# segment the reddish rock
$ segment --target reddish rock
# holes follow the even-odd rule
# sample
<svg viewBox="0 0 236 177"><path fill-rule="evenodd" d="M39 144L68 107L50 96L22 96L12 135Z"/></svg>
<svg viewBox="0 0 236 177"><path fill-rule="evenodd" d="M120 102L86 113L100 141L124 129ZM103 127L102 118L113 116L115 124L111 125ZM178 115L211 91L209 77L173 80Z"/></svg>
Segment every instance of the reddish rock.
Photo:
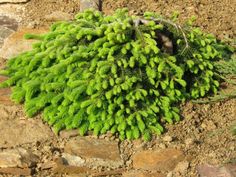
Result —
<svg viewBox="0 0 236 177"><path fill-rule="evenodd" d="M236 168L234 165L234 171L232 167L233 166L229 167L225 166L219 167L207 164L203 164L205 165L200 165L197 169L198 172L200 177L235 177Z"/></svg>
<svg viewBox="0 0 236 177"><path fill-rule="evenodd" d="M166 176L162 174L157 172L148 172L142 171L130 170L132 171L128 171L122 174L122 177L164 177Z"/></svg>
<svg viewBox="0 0 236 177"><path fill-rule="evenodd" d="M162 149L164 150L154 151L150 150L138 152L139 153L134 154L133 159L133 164L134 168L139 169L149 170L164 171L168 171L173 170L178 163L184 159L184 155L182 151L174 149Z"/></svg>
<svg viewBox="0 0 236 177"><path fill-rule="evenodd" d="M18 175L29 176L33 174L33 170L29 168L0 168L0 174L5 174Z"/></svg>
<svg viewBox="0 0 236 177"><path fill-rule="evenodd" d="M11 89L9 88L0 88L0 104L8 105L12 105L15 104L11 101L10 97L11 93Z"/></svg>
<svg viewBox="0 0 236 177"><path fill-rule="evenodd" d="M66 144L65 148L65 152L71 154L83 157L84 158L96 158L106 160L119 161L121 160L118 145L118 143L114 141L108 141L99 139L95 139L83 137L79 137L79 138L70 141Z"/></svg>
<svg viewBox="0 0 236 177"><path fill-rule="evenodd" d="M36 40L28 40L24 39L24 35L28 33L33 34L40 34L45 33L49 30L42 28L44 29L33 29L23 28L21 29L20 29L16 32L11 34L9 37L4 40L4 44L3 45L1 50L0 48L0 56L3 58L9 59L16 56L20 53L25 52L23 51L28 51L32 49L32 43L36 42Z"/></svg>

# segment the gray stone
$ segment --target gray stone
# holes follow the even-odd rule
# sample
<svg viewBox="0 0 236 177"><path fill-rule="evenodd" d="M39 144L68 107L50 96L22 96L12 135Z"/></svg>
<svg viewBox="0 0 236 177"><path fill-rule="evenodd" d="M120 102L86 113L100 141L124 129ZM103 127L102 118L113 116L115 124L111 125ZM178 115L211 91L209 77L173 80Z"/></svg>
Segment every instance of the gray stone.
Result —
<svg viewBox="0 0 236 177"><path fill-rule="evenodd" d="M65 160L68 165L75 166L81 166L85 164L85 160L78 156L67 154L69 153L63 153L62 156L63 160Z"/></svg>
<svg viewBox="0 0 236 177"><path fill-rule="evenodd" d="M101 8L100 5L100 0L80 0L80 12L82 12L87 9L94 8L92 9L99 10Z"/></svg>

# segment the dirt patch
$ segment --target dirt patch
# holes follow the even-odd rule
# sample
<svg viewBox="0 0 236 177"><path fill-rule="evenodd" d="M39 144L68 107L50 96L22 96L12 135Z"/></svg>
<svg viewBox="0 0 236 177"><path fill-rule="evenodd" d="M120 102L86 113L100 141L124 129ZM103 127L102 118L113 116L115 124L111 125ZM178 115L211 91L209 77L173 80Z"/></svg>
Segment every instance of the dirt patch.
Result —
<svg viewBox="0 0 236 177"><path fill-rule="evenodd" d="M194 15L197 17L196 24L197 26L201 27L204 31L212 33L216 35L221 39L226 38L231 38L235 37L236 33L236 1L232 0L213 1L209 0L181 0L183 1L169 0L168 1L162 0L159 1L155 0L144 0L146 1L138 0L121 0L117 1L113 0L103 0L103 11L108 14L112 13L115 9L120 8L127 7L132 13L137 14L142 14L146 11L153 11L161 14L165 16L170 16L173 12L178 11L180 14L180 21L182 22L187 19Z"/></svg>
<svg viewBox="0 0 236 177"><path fill-rule="evenodd" d="M79 0L39 0L41 1L36 0L32 0L28 2L25 7L24 21L22 21L22 25L25 26L30 26L34 27L41 26L47 26L51 24L53 22L48 21L45 17L51 14L56 11L66 12L67 13L73 17L79 10L80 6L79 5Z"/></svg>

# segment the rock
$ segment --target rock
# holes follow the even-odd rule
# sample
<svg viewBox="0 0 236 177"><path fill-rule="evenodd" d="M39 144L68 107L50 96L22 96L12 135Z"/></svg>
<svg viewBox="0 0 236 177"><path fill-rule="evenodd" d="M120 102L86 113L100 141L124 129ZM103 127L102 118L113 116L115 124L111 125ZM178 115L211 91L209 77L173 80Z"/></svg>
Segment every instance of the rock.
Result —
<svg viewBox="0 0 236 177"><path fill-rule="evenodd" d="M233 175L232 171L231 171L227 168L225 166L221 167L214 166L207 164L203 164L205 165L201 165L197 167L197 171L198 171L200 177L235 177L235 172Z"/></svg>
<svg viewBox="0 0 236 177"><path fill-rule="evenodd" d="M184 159L184 155L182 151L174 149L169 148L169 149L158 150L154 151L150 150L144 151L139 152L133 155L133 167L137 169L152 170L163 171L169 171L173 170L178 163Z"/></svg>
<svg viewBox="0 0 236 177"><path fill-rule="evenodd" d="M56 163L53 161L49 161L44 163L43 163L40 168L40 169L45 170L52 169L50 168L55 168L56 167Z"/></svg>
<svg viewBox="0 0 236 177"><path fill-rule="evenodd" d="M72 19L73 17L73 16L67 13L60 11L55 11L50 14L45 16L45 19L48 21L67 21Z"/></svg>
<svg viewBox="0 0 236 177"><path fill-rule="evenodd" d="M0 174L5 174L18 175L29 176L33 174L33 170L29 168L0 168Z"/></svg>
<svg viewBox="0 0 236 177"><path fill-rule="evenodd" d="M36 119L25 119L21 120L16 118L17 119L11 119L10 121L8 120L0 119L0 136L1 134L0 143L0 148L13 147L23 144L36 142L38 141L40 142L45 141L51 139L54 135L53 133L48 126L42 123L42 120Z"/></svg>
<svg viewBox="0 0 236 177"><path fill-rule="evenodd" d="M166 176L162 174L157 172L150 172L142 171L130 170L132 171L128 171L122 174L122 177L164 177Z"/></svg>
<svg viewBox="0 0 236 177"><path fill-rule="evenodd" d="M25 149L21 148L16 148L18 149L3 150L5 151L0 152L0 166L1 168L18 167L24 168L28 167L32 167L35 166L38 160L38 157L29 151Z"/></svg>
<svg viewBox="0 0 236 177"><path fill-rule="evenodd" d="M163 137L163 141L167 142L171 142L173 139L171 136L167 135Z"/></svg>
<svg viewBox="0 0 236 177"><path fill-rule="evenodd" d="M2 25L10 28L11 29L15 29L14 31L16 30L18 26L17 24L22 21L22 18L25 10L25 6L22 6L22 4L10 3L6 3L4 4L0 4L0 22L1 23L0 26L2 26ZM5 18L7 17L11 19L10 21ZM2 20L6 21L3 24L1 21L4 21ZM8 21L10 22L7 22Z"/></svg>
<svg viewBox="0 0 236 177"><path fill-rule="evenodd" d="M16 32L11 34L9 37L4 40L4 44L3 45L1 50L0 48L0 57L8 59L16 56L24 51L28 51L32 49L32 43L33 43L37 40L26 40L24 39L24 35L28 33L35 34L40 34L45 33L49 30L43 28L41 29L37 29L21 28L23 29L20 29Z"/></svg>
<svg viewBox="0 0 236 177"><path fill-rule="evenodd" d="M15 31L4 26L0 26L0 38L4 39L3 40Z"/></svg>
<svg viewBox="0 0 236 177"><path fill-rule="evenodd" d="M56 158L55 164L56 162L56 166L53 168L53 172L55 173L70 174L87 174L92 172L92 170L87 167L83 166L81 167L68 165L66 164L65 163L62 158L58 158L57 160Z"/></svg>
<svg viewBox="0 0 236 177"><path fill-rule="evenodd" d="M18 22L13 18L7 17L9 16L1 15L0 16L0 37L3 38L7 37L9 34L10 33L11 33L17 30L18 26Z"/></svg>
<svg viewBox="0 0 236 177"><path fill-rule="evenodd" d="M82 166L85 162L85 160L78 156L71 155L67 153L63 153L62 156L63 160L65 160L68 165L77 166Z"/></svg>
<svg viewBox="0 0 236 177"><path fill-rule="evenodd" d="M95 165L96 166L101 166L118 167L124 163L120 157L120 155L118 146L118 142L112 141L107 141L103 139L95 139L84 137L80 137L76 139L69 141L65 146L65 152L68 153L72 155L76 155L86 159L86 163Z"/></svg>
<svg viewBox="0 0 236 177"><path fill-rule="evenodd" d="M232 176L233 177L235 177L236 175L236 164L235 163L233 164L226 164L225 167L227 170L228 171L229 171Z"/></svg>
<svg viewBox="0 0 236 177"><path fill-rule="evenodd" d="M64 130L60 131L60 132L59 136L62 138L69 138L74 137L79 135L79 134L78 130Z"/></svg>
<svg viewBox="0 0 236 177"><path fill-rule="evenodd" d="M28 0L0 0L0 3L24 3L30 1Z"/></svg>
<svg viewBox="0 0 236 177"><path fill-rule="evenodd" d="M179 162L175 168L174 170L175 172L186 173L186 172L189 167L189 162L187 161L181 161L183 162Z"/></svg>
<svg viewBox="0 0 236 177"><path fill-rule="evenodd" d="M0 104L9 105L13 105L14 104L10 99L11 89L9 88L0 88Z"/></svg>
<svg viewBox="0 0 236 177"><path fill-rule="evenodd" d="M96 10L98 10L102 7L99 7L100 3L100 0L80 0L80 12L82 12L87 9L92 8Z"/></svg>

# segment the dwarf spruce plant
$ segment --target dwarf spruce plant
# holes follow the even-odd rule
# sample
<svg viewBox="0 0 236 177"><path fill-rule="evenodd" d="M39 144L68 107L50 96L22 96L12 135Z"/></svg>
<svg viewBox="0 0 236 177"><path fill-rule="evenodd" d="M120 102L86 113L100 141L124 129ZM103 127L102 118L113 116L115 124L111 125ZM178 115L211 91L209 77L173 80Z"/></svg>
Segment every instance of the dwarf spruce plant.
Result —
<svg viewBox="0 0 236 177"><path fill-rule="evenodd" d="M152 133L161 134L164 130L164 124L179 121L180 117L178 103L188 99L195 99L204 96L209 93L216 93L219 86L218 76L216 77L213 62L222 59L225 53L230 52L228 48L220 42L212 35L203 33L198 28L194 28L186 24L181 27L171 20L166 19L154 13L148 12L141 17L130 16L126 9L118 10L114 15L106 16L97 11L88 10L77 15L73 21L59 22L52 25L50 30L47 34L39 35L25 35L29 39L39 39L37 43L33 44L33 49L9 60L5 69L1 73L6 75L10 78L2 83L1 87L12 87L12 93L11 98L17 103L24 103L25 112L30 118L42 111L42 118L57 132L63 129L78 129L82 136L91 130L96 135L102 134L109 131L122 139L136 139L141 137L145 140L150 140Z"/></svg>

